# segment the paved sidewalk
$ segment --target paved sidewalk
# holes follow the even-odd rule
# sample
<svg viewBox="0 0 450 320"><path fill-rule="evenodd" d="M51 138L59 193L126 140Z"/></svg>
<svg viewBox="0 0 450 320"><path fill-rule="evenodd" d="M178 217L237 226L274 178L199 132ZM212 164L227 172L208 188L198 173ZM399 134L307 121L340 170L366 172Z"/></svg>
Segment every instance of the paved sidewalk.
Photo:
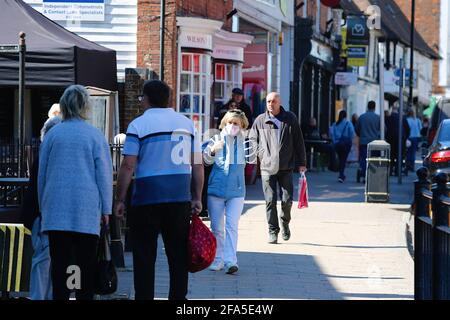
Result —
<svg viewBox="0 0 450 320"><path fill-rule="evenodd" d="M260 181L254 186L249 186L245 210L240 222L239 231L238 257L240 269L236 275L230 276L222 272L205 271L190 275L189 299L413 299L413 261L408 252L405 228L409 216L408 212L410 200L412 200L412 176L405 178L403 187L392 184L393 195L392 202L398 204L362 204L364 187L350 179L353 168L349 170L349 181L343 185L337 183L335 173L309 173L310 208L303 210L293 209L291 226L292 234L291 240L277 245L266 244L267 230L264 204ZM156 274L156 298L166 299L168 294L169 277L166 257L160 243ZM133 296L132 272L121 272L118 293ZM131 267L131 255L127 253L127 265Z"/></svg>

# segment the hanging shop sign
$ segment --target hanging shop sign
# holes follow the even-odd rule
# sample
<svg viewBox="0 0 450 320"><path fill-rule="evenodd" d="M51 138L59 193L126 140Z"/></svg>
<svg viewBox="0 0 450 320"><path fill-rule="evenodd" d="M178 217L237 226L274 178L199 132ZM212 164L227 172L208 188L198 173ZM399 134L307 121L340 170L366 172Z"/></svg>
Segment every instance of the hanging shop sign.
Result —
<svg viewBox="0 0 450 320"><path fill-rule="evenodd" d="M324 62L332 64L333 60L333 52L331 48L318 42L313 39L312 42L312 48L310 52L311 56L312 56Z"/></svg>
<svg viewBox="0 0 450 320"><path fill-rule="evenodd" d="M366 66L367 62L367 47L363 46L349 46L347 49L347 65L351 67L361 67Z"/></svg>
<svg viewBox="0 0 450 320"><path fill-rule="evenodd" d="M370 41L370 32L367 26L367 20L365 16L348 16L347 19L347 26L346 45L369 45Z"/></svg>
<svg viewBox="0 0 450 320"><path fill-rule="evenodd" d="M105 21L105 0L43 0L43 6L42 13L51 20L60 21Z"/></svg>

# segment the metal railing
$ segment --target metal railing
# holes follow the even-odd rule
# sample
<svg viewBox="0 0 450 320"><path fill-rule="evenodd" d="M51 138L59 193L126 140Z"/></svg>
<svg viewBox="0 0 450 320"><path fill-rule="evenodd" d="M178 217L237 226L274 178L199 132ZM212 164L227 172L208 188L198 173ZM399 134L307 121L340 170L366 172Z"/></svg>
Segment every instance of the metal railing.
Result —
<svg viewBox="0 0 450 320"><path fill-rule="evenodd" d="M39 150L39 143L35 143L30 145L21 146L17 143L6 141L0 141L0 178L6 178L0 184L0 209L15 209L16 214L23 202L25 191L29 183L21 181L20 177L29 177L33 162ZM110 220L111 246L112 257L117 267L124 267L124 263L123 248L121 242L122 234L127 230L125 226L113 216ZM111 144L110 147L114 177L114 181L116 181L118 172L123 158L122 155L123 145L119 144ZM21 162L18 160L21 158L25 159ZM21 157L21 153L25 156ZM19 173L21 170L22 174Z"/></svg>
<svg viewBox="0 0 450 320"><path fill-rule="evenodd" d="M29 177L30 172L33 161L39 151L39 140L29 144L23 145L13 141L0 141L0 177Z"/></svg>
<svg viewBox="0 0 450 320"><path fill-rule="evenodd" d="M428 179L429 174L427 168L420 168L417 172L418 179L415 183L415 189L413 209L414 209L414 249L415 271L415 300L450 300L450 239L449 210L450 201L449 194L450 189L447 187L448 177L445 173L438 174L435 178L435 182L433 185Z"/></svg>

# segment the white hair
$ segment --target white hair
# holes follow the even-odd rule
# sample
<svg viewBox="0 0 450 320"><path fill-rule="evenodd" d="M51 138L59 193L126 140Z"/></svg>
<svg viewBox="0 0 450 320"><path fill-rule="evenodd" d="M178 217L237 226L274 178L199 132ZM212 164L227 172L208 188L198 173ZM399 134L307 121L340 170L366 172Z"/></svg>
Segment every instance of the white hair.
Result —
<svg viewBox="0 0 450 320"><path fill-rule="evenodd" d="M48 112L48 118L53 118L51 117L57 116L59 115L61 111L60 108L60 104L56 103L52 105Z"/></svg>
<svg viewBox="0 0 450 320"><path fill-rule="evenodd" d="M62 120L59 116L55 116L53 117L48 119L44 124L41 130L41 137L40 135L41 142L42 142L46 134L55 126L62 122Z"/></svg>
<svg viewBox="0 0 450 320"><path fill-rule="evenodd" d="M268 97L270 95L274 95L275 98L281 99L281 97L280 93L276 92L271 92L266 96Z"/></svg>
<svg viewBox="0 0 450 320"><path fill-rule="evenodd" d="M76 118L81 119L86 119L86 113L90 106L90 97L89 93L86 88L80 85L71 85L64 91L63 95L60 100L60 105L61 109L62 117L65 120Z"/></svg>

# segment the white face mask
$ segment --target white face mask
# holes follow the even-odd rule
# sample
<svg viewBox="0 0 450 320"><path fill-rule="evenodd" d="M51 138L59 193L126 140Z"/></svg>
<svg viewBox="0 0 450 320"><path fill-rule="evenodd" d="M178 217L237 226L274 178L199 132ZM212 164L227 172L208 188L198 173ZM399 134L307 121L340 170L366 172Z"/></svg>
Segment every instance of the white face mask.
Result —
<svg viewBox="0 0 450 320"><path fill-rule="evenodd" d="M225 133L230 136L234 137L237 136L240 131L240 127L236 125L230 124L228 124L225 128Z"/></svg>

